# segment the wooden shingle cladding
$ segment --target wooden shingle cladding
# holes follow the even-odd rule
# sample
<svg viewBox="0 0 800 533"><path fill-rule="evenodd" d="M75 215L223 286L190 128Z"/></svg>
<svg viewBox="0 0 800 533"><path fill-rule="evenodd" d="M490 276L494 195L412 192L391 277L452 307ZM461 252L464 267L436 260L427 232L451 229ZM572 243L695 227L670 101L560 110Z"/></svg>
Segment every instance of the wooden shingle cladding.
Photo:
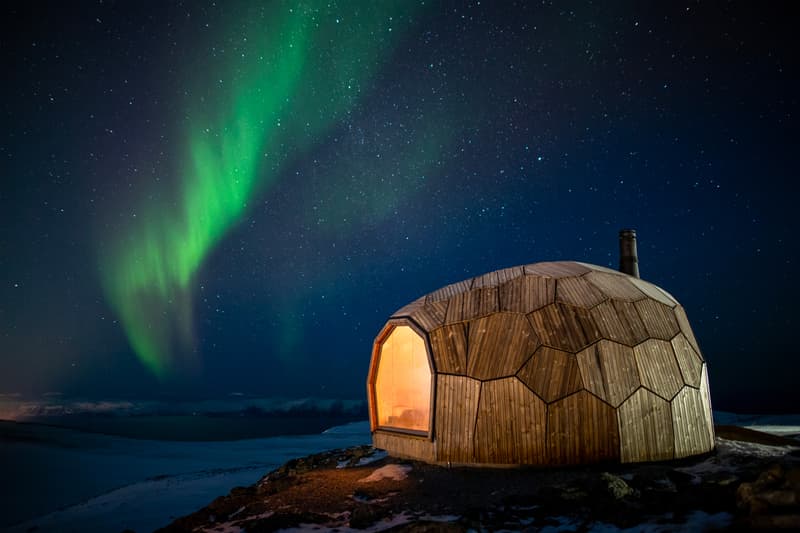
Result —
<svg viewBox="0 0 800 533"><path fill-rule="evenodd" d="M508 268L452 284L424 296L395 312L386 327L401 320L414 325L425 340L434 374L431 431L428 436L413 436L374 426L373 406L375 390L372 378L381 335L376 340L367 387L376 446L385 448L394 454L440 463L463 464L566 464L613 460L626 462L660 460L708 452L714 443L706 367L683 309L671 295L653 284L603 267L573 262L550 262Z"/></svg>

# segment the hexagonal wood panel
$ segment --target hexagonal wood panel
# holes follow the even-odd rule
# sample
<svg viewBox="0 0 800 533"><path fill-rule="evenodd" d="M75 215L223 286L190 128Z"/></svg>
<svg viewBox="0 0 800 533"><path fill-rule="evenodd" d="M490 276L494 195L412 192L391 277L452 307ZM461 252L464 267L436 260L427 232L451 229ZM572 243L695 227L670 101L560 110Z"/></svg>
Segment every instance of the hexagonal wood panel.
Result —
<svg viewBox="0 0 800 533"><path fill-rule="evenodd" d="M530 275L536 275L555 278L571 277L583 275L591 271L591 269L585 266L575 262L541 262L524 266L524 273Z"/></svg>
<svg viewBox="0 0 800 533"><path fill-rule="evenodd" d="M674 443L672 417L670 403L644 388L640 388L620 406L617 412L619 420L620 434L621 458L622 462L633 462L659 460L668 460L674 458Z"/></svg>
<svg viewBox="0 0 800 533"><path fill-rule="evenodd" d="M671 342L674 351L685 383L696 388L700 387L702 369L703 363L700 357L682 333L679 333Z"/></svg>
<svg viewBox="0 0 800 533"><path fill-rule="evenodd" d="M590 309L590 314L598 329L602 338L612 340L632 347L650 337L633 303L615 300L608 300Z"/></svg>
<svg viewBox="0 0 800 533"><path fill-rule="evenodd" d="M527 313L541 308L554 302L555 298L556 279L535 276L520 276L501 285L499 297L501 311Z"/></svg>
<svg viewBox="0 0 800 533"><path fill-rule="evenodd" d="M549 461L553 464L573 464L618 459L620 454L619 443L618 422L614 409L587 391L581 391L548 405L548 436L547 441Z"/></svg>
<svg viewBox="0 0 800 533"><path fill-rule="evenodd" d="M535 395L516 378L512 377L482 383L475 435L475 458L478 463L506 464L511 463L534 464L542 464L546 463L545 436L546 410L544 402Z"/></svg>
<svg viewBox="0 0 800 533"><path fill-rule="evenodd" d="M675 314L671 308L653 300L647 299L635 302L635 306L650 337L665 340L671 340L680 330Z"/></svg>
<svg viewBox="0 0 800 533"><path fill-rule="evenodd" d="M681 305L677 305L674 309L674 314L679 325L679 329L685 336L698 355L704 360L696 338L689 324L688 318L683 307Z"/></svg>
<svg viewBox="0 0 800 533"><path fill-rule="evenodd" d="M481 386L479 381L467 377L444 375L439 375L437 379L436 392L436 408L435 429L436 439L439 444L437 448L437 461L450 461L458 463L466 463L474 461L474 432Z"/></svg>
<svg viewBox="0 0 800 533"><path fill-rule="evenodd" d="M431 331L429 335L434 363L437 372L456 374L466 374L467 370L467 348L466 325L462 323L447 325Z"/></svg>
<svg viewBox="0 0 800 533"><path fill-rule="evenodd" d="M579 366L584 387L616 408L641 385L636 360L632 348L606 340L601 340L578 353L576 358Z"/></svg>
<svg viewBox="0 0 800 533"><path fill-rule="evenodd" d="M576 307L561 303L555 303L527 315L535 331L539 333L542 343L555 348L574 353L599 339L600 333L590 315L589 310L580 307Z"/></svg>
<svg viewBox="0 0 800 533"><path fill-rule="evenodd" d="M535 351L533 357L519 370L518 377L539 396L548 403L568 395L581 389L582 385L580 370L575 355L548 347L543 346Z"/></svg>
<svg viewBox="0 0 800 533"><path fill-rule="evenodd" d="M609 298L593 285L584 277L559 278L556 285L556 300L562 302L576 306L591 308Z"/></svg>
<svg viewBox="0 0 800 533"><path fill-rule="evenodd" d="M650 339L634 347L634 352L641 381L643 385L666 400L670 400L684 385L682 376L670 342L654 339Z"/></svg>
<svg viewBox="0 0 800 533"><path fill-rule="evenodd" d="M713 427L706 412L706 407L701 390L686 386L678 393L672 401L672 415L675 444L675 458L681 458L709 451L713 448Z"/></svg>
<svg viewBox="0 0 800 533"><path fill-rule="evenodd" d="M524 315L513 313L496 313L473 321L469 324L467 367L469 376L484 380L514 375L522 365L533 353L541 343Z"/></svg>
<svg viewBox="0 0 800 533"><path fill-rule="evenodd" d="M630 282L634 284L637 288L649 297L672 308L673 308L677 305L677 301L667 292L653 284L639 278L630 277Z"/></svg>
<svg viewBox="0 0 800 533"><path fill-rule="evenodd" d="M592 271L584 276L585 279L595 286L604 294L608 297L619 300L630 301L636 301L646 298L646 295L635 286L631 281L632 277L625 275L621 276L619 275L596 271Z"/></svg>

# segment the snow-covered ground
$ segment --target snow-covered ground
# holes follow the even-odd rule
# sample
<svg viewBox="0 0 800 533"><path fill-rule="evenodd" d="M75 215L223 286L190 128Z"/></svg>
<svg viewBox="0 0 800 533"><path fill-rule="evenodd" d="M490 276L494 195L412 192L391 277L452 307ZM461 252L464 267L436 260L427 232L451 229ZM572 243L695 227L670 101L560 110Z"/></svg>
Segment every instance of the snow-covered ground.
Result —
<svg viewBox="0 0 800 533"><path fill-rule="evenodd" d="M715 411L714 414L715 423L721 425L733 425L782 436L800 436L800 415L793 414L775 415L752 415L732 413L720 411Z"/></svg>
<svg viewBox="0 0 800 533"><path fill-rule="evenodd" d="M0 472L4 473L0 492L5 510L0 515L0 529L16 532L26 531L35 526L39 532L100 531L150 531L206 505L215 498L228 493L233 487L251 485L266 473L291 459L330 449L347 447L370 442L368 422L351 423L314 435L213 442L184 442L131 439L46 426L0 422ZM715 412L717 424L737 425L781 435L800 435L800 415L760 416Z"/></svg>
<svg viewBox="0 0 800 533"><path fill-rule="evenodd" d="M6 509L0 517L0 530L22 519L26 522L10 527L9 532L24 532L35 526L38 532L104 532L131 529L138 532L151 531L201 507L235 487L251 485L267 472L291 459L330 449L347 447L370 442L368 422L358 422L334 428L317 435L312 435L216 442L182 442L141 440L86 433L68 429L34 425L18 425L14 433L6 427L0 445L0 469L3 473L2 498Z"/></svg>

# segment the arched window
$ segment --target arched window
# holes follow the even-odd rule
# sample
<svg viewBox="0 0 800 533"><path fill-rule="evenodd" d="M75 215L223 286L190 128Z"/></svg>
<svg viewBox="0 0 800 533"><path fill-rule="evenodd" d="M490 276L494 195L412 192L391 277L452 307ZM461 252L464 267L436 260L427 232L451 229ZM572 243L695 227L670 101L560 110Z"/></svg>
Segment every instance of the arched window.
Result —
<svg viewBox="0 0 800 533"><path fill-rule="evenodd" d="M379 427L424 433L428 433L430 426L430 406L432 375L424 339L410 326L398 325L393 328L380 345L375 383L375 393L376 419Z"/></svg>

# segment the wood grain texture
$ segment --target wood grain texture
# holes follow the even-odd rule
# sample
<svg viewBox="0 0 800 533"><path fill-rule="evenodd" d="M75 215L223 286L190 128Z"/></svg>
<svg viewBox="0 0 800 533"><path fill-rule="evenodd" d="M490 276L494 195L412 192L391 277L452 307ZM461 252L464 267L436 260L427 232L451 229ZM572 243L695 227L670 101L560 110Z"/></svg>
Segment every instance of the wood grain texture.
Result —
<svg viewBox="0 0 800 533"><path fill-rule="evenodd" d="M555 298L556 280L539 276L520 276L501 285L499 297L501 311L527 313L541 308L554 302Z"/></svg>
<svg viewBox="0 0 800 533"><path fill-rule="evenodd" d="M488 273L475 277L472 284L471 288L474 289L494 287L498 285L498 271L493 271Z"/></svg>
<svg viewBox="0 0 800 533"><path fill-rule="evenodd" d="M415 312L423 308L425 304L426 297L424 296L404 306L399 309L392 314L392 317L409 317Z"/></svg>
<svg viewBox="0 0 800 533"><path fill-rule="evenodd" d="M534 329L543 344L559 349L573 353L577 352L586 346L600 339L600 333L591 316L589 310L557 302L527 315Z"/></svg>
<svg viewBox="0 0 800 533"><path fill-rule="evenodd" d="M704 363L701 372L701 386L700 391L706 425L708 434L708 438L712 444L712 447L715 446L715 430L709 384L708 379L707 364Z"/></svg>
<svg viewBox="0 0 800 533"><path fill-rule="evenodd" d="M548 347L543 346L536 350L531 359L520 370L517 377L543 399L549 403L582 389L580 370L575 355Z"/></svg>
<svg viewBox="0 0 800 533"><path fill-rule="evenodd" d="M464 302L466 298L466 292L461 292L450 297L447 303L447 309L444 323L449 324L464 321Z"/></svg>
<svg viewBox="0 0 800 533"><path fill-rule="evenodd" d="M437 461L460 463L469 463L474 461L474 432L481 386L479 381L466 377L443 375L437 376L435 421L436 449Z"/></svg>
<svg viewBox="0 0 800 533"><path fill-rule="evenodd" d="M609 274L621 276L625 276L625 274L617 270L602 266L588 263L580 262L574 262L577 264L585 267L592 271L604 272Z"/></svg>
<svg viewBox="0 0 800 533"><path fill-rule="evenodd" d="M470 320L499 311L499 305L498 290L497 286L482 288L474 288L463 294L462 320Z"/></svg>
<svg viewBox="0 0 800 533"><path fill-rule="evenodd" d="M477 379L491 379L514 375L540 345L540 341L524 315L513 313L496 313L473 321L469 324L468 339L468 352L467 361L468 375Z"/></svg>
<svg viewBox="0 0 800 533"><path fill-rule="evenodd" d="M505 283L512 280L524 275L524 266L516 266L512 267L503 269L497 271L498 279L499 284Z"/></svg>
<svg viewBox="0 0 800 533"><path fill-rule="evenodd" d="M670 342L654 339L650 339L634 347L634 352L641 381L643 385L666 400L670 400L684 385L682 376Z"/></svg>
<svg viewBox="0 0 800 533"><path fill-rule="evenodd" d="M646 329L633 303L616 300L608 300L590 309L590 314L600 333L603 338L631 346L638 344L649 337Z"/></svg>
<svg viewBox="0 0 800 533"><path fill-rule="evenodd" d="M624 301L635 301L644 299L647 296L635 286L631 281L631 277L597 271L592 271L583 277L599 289L602 293L611 298Z"/></svg>
<svg viewBox="0 0 800 533"><path fill-rule="evenodd" d="M644 388L640 388L620 406L617 412L620 436L620 458L623 463L664 460L671 460L674 456L674 442L672 418L670 403Z"/></svg>
<svg viewBox="0 0 800 533"><path fill-rule="evenodd" d="M683 377L684 383L696 388L700 388L701 378L703 363L700 357L682 333L680 333L670 341L674 351Z"/></svg>
<svg viewBox="0 0 800 533"><path fill-rule="evenodd" d="M467 326L463 323L454 324L443 326L432 331L429 333L433 359L437 372L453 374L466 374L467 368Z"/></svg>
<svg viewBox="0 0 800 533"><path fill-rule="evenodd" d="M556 290L556 300L562 302L573 305L587 308L591 308L607 299L607 297L584 277L574 277L570 278L557 279Z"/></svg>
<svg viewBox="0 0 800 533"><path fill-rule="evenodd" d="M427 295L427 302L434 302L448 299L457 294L463 293L471 288L472 278L451 284L434 291Z"/></svg>
<svg viewBox="0 0 800 533"><path fill-rule="evenodd" d="M545 439L546 407L543 401L537 397L515 377L489 381L482 384L475 434L475 460L480 463L509 464L546 464Z"/></svg>
<svg viewBox="0 0 800 533"><path fill-rule="evenodd" d="M649 297L672 308L673 308L677 305L677 301L668 293L659 287L653 284L639 278L632 277L628 279L641 291Z"/></svg>
<svg viewBox="0 0 800 533"><path fill-rule="evenodd" d="M433 442L426 438L378 430L373 433L373 445L377 448L385 450L394 456L415 459L430 462L435 461L434 446Z"/></svg>
<svg viewBox="0 0 800 533"><path fill-rule="evenodd" d="M601 340L578 353L576 358L580 370L583 386L597 396L616 408L641 385L635 356L632 348L606 340Z"/></svg>
<svg viewBox="0 0 800 533"><path fill-rule="evenodd" d="M709 422L706 412L702 391L686 386L678 393L672 401L672 409L673 427L675 442L675 457L680 458L707 452L713 448L713 426Z"/></svg>
<svg viewBox="0 0 800 533"><path fill-rule="evenodd" d="M538 263L530 264L524 266L524 272L528 275L536 275L554 278L558 278L579 276L588 273L592 269L575 262L542 262Z"/></svg>
<svg viewBox="0 0 800 533"><path fill-rule="evenodd" d="M587 391L581 391L548 405L548 434L547 443L549 462L553 464L573 464L619 459L619 438L617 417L614 409Z"/></svg>
<svg viewBox="0 0 800 533"><path fill-rule="evenodd" d="M665 340L671 340L680 330L675 314L671 308L652 299L646 299L635 302L635 306L650 337Z"/></svg>
<svg viewBox="0 0 800 533"><path fill-rule="evenodd" d="M675 317L681 331L699 356L704 360L701 350L690 325L687 316L683 307L679 305L674 308Z"/></svg>

